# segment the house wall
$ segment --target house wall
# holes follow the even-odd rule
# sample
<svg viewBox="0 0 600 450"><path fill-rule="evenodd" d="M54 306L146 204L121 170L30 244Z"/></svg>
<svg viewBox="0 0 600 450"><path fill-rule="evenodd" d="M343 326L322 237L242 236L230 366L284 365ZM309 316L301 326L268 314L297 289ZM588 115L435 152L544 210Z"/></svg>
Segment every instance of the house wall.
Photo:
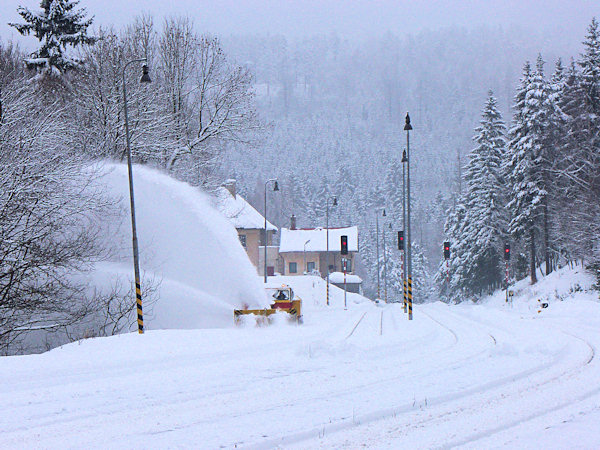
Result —
<svg viewBox="0 0 600 450"><path fill-rule="evenodd" d="M263 256L260 251L262 249L261 236L264 230L258 229L237 229L238 236L246 236L246 245L245 249L250 260L257 270L258 274L263 274L263 268L262 266ZM272 245L274 233L274 231L268 231L267 234L268 245ZM268 253L268 264L271 260Z"/></svg>
<svg viewBox="0 0 600 450"><path fill-rule="evenodd" d="M284 268L283 275L302 275L306 269L304 265L304 252L286 252L285 254L281 253ZM320 271L319 258L319 252L306 252L306 263L313 262L315 263L316 269ZM294 263L294 261L297 265L297 273L289 273L289 263Z"/></svg>
<svg viewBox="0 0 600 450"><path fill-rule="evenodd" d="M342 263L342 255L338 252L329 252L330 255L329 260L329 264L334 267L330 268L330 272L343 272ZM320 268L321 276L326 278L327 274L327 252L320 252ZM353 273L355 269L354 267L355 261L356 252L349 252L349 254L344 256L346 259L350 260L350 268L351 270L347 273Z"/></svg>
<svg viewBox="0 0 600 450"><path fill-rule="evenodd" d="M278 262L279 258L279 246L267 246L267 275L272 276L279 266ZM259 246L259 254L257 271L259 275L264 275L264 246Z"/></svg>
<svg viewBox="0 0 600 450"><path fill-rule="evenodd" d="M283 275L302 275L304 271L304 252L287 252L279 254L283 258L284 270ZM323 278L327 276L327 252L306 252L306 259L307 263L312 261L316 263L316 268L320 273ZM337 252L330 252L330 263L333 267L330 272L342 272L342 265L341 260L342 256ZM351 269L348 273L354 273L355 252L348 252L350 253L345 257L351 261ZM297 262L298 272L294 274L289 273L289 262Z"/></svg>

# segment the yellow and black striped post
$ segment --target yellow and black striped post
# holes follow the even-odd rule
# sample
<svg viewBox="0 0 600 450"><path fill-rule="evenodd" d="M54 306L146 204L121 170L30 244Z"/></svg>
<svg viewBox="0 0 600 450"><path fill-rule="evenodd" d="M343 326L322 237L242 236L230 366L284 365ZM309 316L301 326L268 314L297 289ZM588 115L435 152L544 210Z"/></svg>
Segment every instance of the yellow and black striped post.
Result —
<svg viewBox="0 0 600 450"><path fill-rule="evenodd" d="M405 277L403 280L403 307L404 313L407 313L407 281Z"/></svg>
<svg viewBox="0 0 600 450"><path fill-rule="evenodd" d="M143 318L142 301L141 288L139 280L140 279L136 279L136 296L137 312L137 316L138 330L139 334L143 334L144 331Z"/></svg>
<svg viewBox="0 0 600 450"><path fill-rule="evenodd" d="M408 320L412 320L413 319L413 315L412 294L412 278L410 275L408 278Z"/></svg>

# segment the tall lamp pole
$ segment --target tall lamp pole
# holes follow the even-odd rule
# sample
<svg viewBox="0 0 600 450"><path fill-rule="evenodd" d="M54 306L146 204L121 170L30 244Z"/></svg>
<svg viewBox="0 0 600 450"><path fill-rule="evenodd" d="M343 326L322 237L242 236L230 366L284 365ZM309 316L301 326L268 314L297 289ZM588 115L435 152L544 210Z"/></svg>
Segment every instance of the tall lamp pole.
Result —
<svg viewBox="0 0 600 450"><path fill-rule="evenodd" d="M406 241L407 249L407 261L408 265L407 269L408 293L408 319L413 320L413 314L412 307L413 303L412 290L412 260L411 249L412 245L411 240L410 214L411 208L410 183L410 148L409 133L413 128L410 122L409 114L407 112L406 116L404 130L406 131L407 141L406 155L407 163L406 161L407 171L407 243Z"/></svg>
<svg viewBox="0 0 600 450"><path fill-rule="evenodd" d="M386 304L388 302L387 297L387 257L386 253L385 230L385 219L383 219L382 229L382 233L384 264L383 278L384 280L384 300ZM383 210L382 217L386 217L386 212L384 208Z"/></svg>
<svg viewBox="0 0 600 450"><path fill-rule="evenodd" d="M376 248L377 270L377 299L380 299L380 267L379 246L379 232L378 219L379 215L377 211L376 216Z"/></svg>
<svg viewBox="0 0 600 450"><path fill-rule="evenodd" d="M310 239L308 239L304 244L303 252L304 260L304 272L307 273L306 253L306 246L310 241Z"/></svg>
<svg viewBox="0 0 600 450"><path fill-rule="evenodd" d="M403 303L404 313L407 313L407 273L406 250L406 244L404 238L402 245L402 252L403 280ZM408 162L406 151L404 148L401 163L402 161L403 183L402 193L403 197L402 199L403 217L403 229L406 234L406 184L405 179L406 165L404 164Z"/></svg>
<svg viewBox="0 0 600 450"><path fill-rule="evenodd" d="M274 182L274 186L273 191L279 191L278 183L277 179L270 179L265 182L264 191L264 243L263 241L264 247L264 283L267 283L267 245L268 241L267 234L267 186L269 182Z"/></svg>
<svg viewBox="0 0 600 450"><path fill-rule="evenodd" d="M327 264L326 287L326 304L329 305L329 285L330 265L329 242L329 202L330 198L327 196L326 207L326 256ZM332 207L336 207L338 203L335 195L332 199Z"/></svg>
<svg viewBox="0 0 600 450"><path fill-rule="evenodd" d="M136 295L138 333L143 334L144 330L143 317L141 287L139 263L139 253L136 226L134 194L132 164L128 119L127 95L126 90L125 70L130 64L138 62L147 62L146 57L129 61L124 65L122 73L125 124L127 152L128 174L129 181L130 203L132 230L132 242L134 262L135 289ZM147 65L145 63L142 67L142 76L140 80L141 83L150 83L151 81Z"/></svg>

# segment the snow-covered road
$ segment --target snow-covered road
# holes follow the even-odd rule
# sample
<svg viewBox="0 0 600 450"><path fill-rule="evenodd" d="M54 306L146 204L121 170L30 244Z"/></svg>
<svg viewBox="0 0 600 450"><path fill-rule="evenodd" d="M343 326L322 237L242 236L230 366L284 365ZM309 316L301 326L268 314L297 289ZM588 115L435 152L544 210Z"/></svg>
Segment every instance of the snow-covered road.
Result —
<svg viewBox="0 0 600 450"><path fill-rule="evenodd" d="M598 302L560 303L545 313L468 305L450 306L440 303L417 306L413 322L408 322L399 304L377 307L371 303L351 304L346 312L338 303L329 308L306 305L304 326L291 326L283 320L268 328L152 331L143 336L133 334L83 341L41 355L2 358L0 369L0 448L245 448L356 448L364 445L375 448L494 447L599 447L600 435L594 427L600 417L600 362L596 352L600 345Z"/></svg>

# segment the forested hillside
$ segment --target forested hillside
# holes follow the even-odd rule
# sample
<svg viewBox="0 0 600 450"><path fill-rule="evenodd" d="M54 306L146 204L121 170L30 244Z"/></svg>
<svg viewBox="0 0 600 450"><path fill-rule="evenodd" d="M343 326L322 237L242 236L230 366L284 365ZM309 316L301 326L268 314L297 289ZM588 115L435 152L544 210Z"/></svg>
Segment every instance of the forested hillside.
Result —
<svg viewBox="0 0 600 450"><path fill-rule="evenodd" d="M463 180L467 156L475 146L472 137L489 90L494 91L501 114L506 117L511 114L514 94L523 61L535 57L545 43L526 32L509 28L454 29L408 35L388 33L368 40L345 40L333 35L314 36L301 39L288 39L278 36L244 36L226 39L223 44L237 60L248 65L255 75L257 106L267 126L261 142L251 148L239 146L228 153L223 175L240 179L242 192L261 210L264 180L274 176L281 180L282 192L270 200L279 205L269 219L282 226L288 226L291 214L297 215L300 226L324 226L326 197L336 195L340 205L329 215L332 225L359 224L361 234L361 274L370 293L375 292L375 215L386 209L386 218L380 217L380 242L383 228L387 231L389 265L399 268L399 254L395 250L395 232L402 228L401 193L402 170L400 160L407 139L402 129L406 112L410 112L414 129L411 135L412 216L413 240L417 245L416 260L423 268L423 272L415 276L418 284L427 279L440 262L445 220L467 185ZM423 301L430 285L421 287L415 299ZM545 57L553 61L562 55L552 48ZM390 282L398 287L397 277L388 266Z"/></svg>

